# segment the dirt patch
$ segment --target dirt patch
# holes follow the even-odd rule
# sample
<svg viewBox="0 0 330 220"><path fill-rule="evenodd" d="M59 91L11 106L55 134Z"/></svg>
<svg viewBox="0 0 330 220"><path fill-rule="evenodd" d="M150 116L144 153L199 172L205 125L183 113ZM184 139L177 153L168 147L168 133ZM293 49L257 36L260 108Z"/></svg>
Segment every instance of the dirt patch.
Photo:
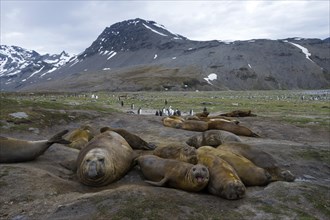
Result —
<svg viewBox="0 0 330 220"><path fill-rule="evenodd" d="M328 219L330 215L330 164L329 160L330 148L329 143L330 139L327 130L304 127L299 127L274 120L270 118L258 117L240 119L241 123L262 136L259 138L241 137L243 141L272 154L281 166L292 171L297 177L296 182L275 182L263 187L248 187L245 198L233 202L211 195L206 192L192 193L174 189L151 186L145 183L140 171L136 166L122 179L105 187L96 188L84 186L77 181L75 174L60 165L64 161L71 160L77 157L78 151L58 144L52 146L41 156L34 161L24 163L6 164L0 164L0 219L152 219ZM161 123L161 117L149 115L132 115L121 113L98 114L92 111L90 117L82 118L78 121L70 121L41 129L38 134L28 131L15 131L3 129L1 135L32 140L46 139L61 130L75 128L87 123L98 129L104 126L124 128L138 135L147 141L160 146L176 142L183 142L198 133L165 127ZM88 110L83 113L88 115Z"/></svg>

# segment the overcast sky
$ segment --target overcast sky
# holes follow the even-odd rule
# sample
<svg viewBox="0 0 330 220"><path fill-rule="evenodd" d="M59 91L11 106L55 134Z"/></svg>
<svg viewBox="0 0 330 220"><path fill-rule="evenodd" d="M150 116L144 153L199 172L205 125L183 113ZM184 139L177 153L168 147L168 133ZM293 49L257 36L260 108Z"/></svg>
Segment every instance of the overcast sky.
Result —
<svg viewBox="0 0 330 220"><path fill-rule="evenodd" d="M165 26L170 31L184 36L192 40L244 40L261 38L274 39L281 39L291 37L316 38L324 39L330 36L329 24L330 16L328 0L309 1L301 0L272 1L268 0L262 1L218 1L133 1L80 1L40 0L36 1L22 0L18 1L12 0L1 0L1 44L18 46L28 49L32 49L42 54L47 53L59 53L64 50L72 54L78 54L88 47L106 27L120 21L137 18L154 21Z"/></svg>

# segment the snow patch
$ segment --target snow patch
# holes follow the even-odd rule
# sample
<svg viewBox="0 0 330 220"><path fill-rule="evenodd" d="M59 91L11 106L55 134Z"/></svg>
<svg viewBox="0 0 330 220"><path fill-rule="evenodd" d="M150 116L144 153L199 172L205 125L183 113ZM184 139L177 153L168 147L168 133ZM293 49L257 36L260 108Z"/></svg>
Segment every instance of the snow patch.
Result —
<svg viewBox="0 0 330 220"><path fill-rule="evenodd" d="M314 63L315 62L310 59L311 53L309 53L308 49L298 44L291 42L287 42L297 47L302 50L302 52L306 55L306 59L307 59Z"/></svg>
<svg viewBox="0 0 330 220"><path fill-rule="evenodd" d="M250 64L249 65L248 63L249 68L253 69L252 68Z"/></svg>
<svg viewBox="0 0 330 220"><path fill-rule="evenodd" d="M111 68L103 68L103 70L111 70Z"/></svg>
<svg viewBox="0 0 330 220"><path fill-rule="evenodd" d="M109 55L111 55L106 59L108 60L115 56L117 53L118 52L112 51L111 51Z"/></svg>
<svg viewBox="0 0 330 220"><path fill-rule="evenodd" d="M210 74L209 74L207 78L204 78L204 80L205 80L211 85L213 85L210 81L216 80L217 78L217 74L213 73L212 73Z"/></svg>
<svg viewBox="0 0 330 220"><path fill-rule="evenodd" d="M156 54L155 54L153 59L156 59L158 55Z"/></svg>
<svg viewBox="0 0 330 220"><path fill-rule="evenodd" d="M143 24L146 28L151 30L153 32L158 34L162 36L169 36L165 34L159 32L144 24Z"/></svg>
<svg viewBox="0 0 330 220"><path fill-rule="evenodd" d="M173 60L177 58L176 57L172 57Z"/></svg>

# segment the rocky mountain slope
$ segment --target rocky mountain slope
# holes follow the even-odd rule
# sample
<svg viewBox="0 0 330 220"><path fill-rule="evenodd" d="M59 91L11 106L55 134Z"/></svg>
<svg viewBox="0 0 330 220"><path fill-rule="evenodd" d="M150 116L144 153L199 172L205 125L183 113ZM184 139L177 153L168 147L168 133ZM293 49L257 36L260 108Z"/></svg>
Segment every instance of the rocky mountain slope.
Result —
<svg viewBox="0 0 330 220"><path fill-rule="evenodd" d="M11 90L15 90L20 88L18 87L24 86L27 82L31 83L39 81L37 79L47 78L46 74L50 73L54 71L58 68L65 64L71 57L64 51L59 54L50 55L50 54L41 55L33 50L29 50L16 46L12 46L0 45L0 68L1 90L5 90L9 88Z"/></svg>
<svg viewBox="0 0 330 220"><path fill-rule="evenodd" d="M62 91L95 91L100 90L117 91L164 90L226 90L277 89L318 89L330 87L330 40L292 38L276 40L259 39L255 40L227 42L219 41L192 41L180 35L172 33L163 26L155 22L137 19L117 23L107 27L91 45L81 53L71 59L64 65L53 71L48 70L46 77L40 76L45 73L31 74L11 75L1 67L1 90L13 91L57 90L60 84Z"/></svg>

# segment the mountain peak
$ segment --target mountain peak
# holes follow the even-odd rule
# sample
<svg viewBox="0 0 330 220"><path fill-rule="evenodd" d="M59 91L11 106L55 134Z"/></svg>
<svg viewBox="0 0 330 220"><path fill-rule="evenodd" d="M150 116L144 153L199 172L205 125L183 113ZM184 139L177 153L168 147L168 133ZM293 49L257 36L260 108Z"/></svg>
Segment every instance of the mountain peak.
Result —
<svg viewBox="0 0 330 220"><path fill-rule="evenodd" d="M187 38L177 34L172 33L163 26L153 21L149 21L137 18L116 23L110 26L105 28L104 30L92 44L89 48L86 49L83 53L79 55L79 59L80 58L93 55L99 52L112 51L133 51L145 48L150 49L159 45L159 43L172 41L183 40L187 40Z"/></svg>

